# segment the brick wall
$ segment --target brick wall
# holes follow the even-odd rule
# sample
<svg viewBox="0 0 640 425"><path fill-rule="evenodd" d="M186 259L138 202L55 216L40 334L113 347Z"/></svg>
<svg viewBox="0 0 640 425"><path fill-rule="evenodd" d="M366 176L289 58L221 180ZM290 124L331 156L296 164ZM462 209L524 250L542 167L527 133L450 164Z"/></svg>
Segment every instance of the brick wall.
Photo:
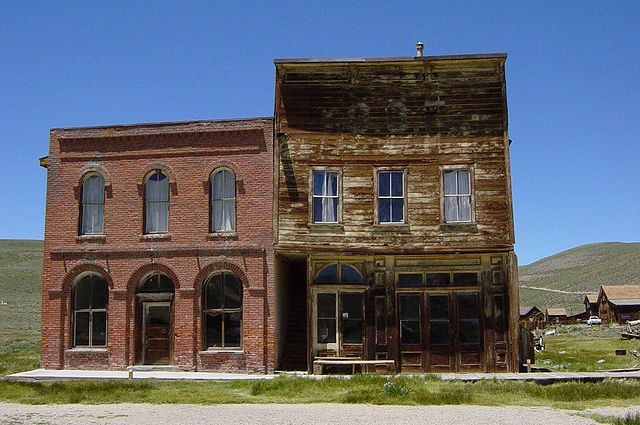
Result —
<svg viewBox="0 0 640 425"><path fill-rule="evenodd" d="M140 304L136 299L137 286L148 273L159 271L172 278L175 288L172 304L172 340L171 363L185 370L244 370L263 373L274 370L275 360L272 227L273 183L272 119L257 119L176 123L52 130L49 155L45 234L45 254L42 295L42 344L41 365L45 368L97 368L120 369L140 362L141 342ZM231 271L241 280L243 287L242 350L233 352L202 352L202 282L219 269ZM87 349L72 347L71 298L73 285L83 273L98 273L106 278L109 288L108 321L108 344L106 349ZM209 180L212 172L220 167L230 168L236 176L236 233L230 234L210 233ZM163 169L170 182L169 232L159 238L143 235L144 177L155 169ZM80 187L82 178L89 171L105 176L104 237L78 236Z"/></svg>

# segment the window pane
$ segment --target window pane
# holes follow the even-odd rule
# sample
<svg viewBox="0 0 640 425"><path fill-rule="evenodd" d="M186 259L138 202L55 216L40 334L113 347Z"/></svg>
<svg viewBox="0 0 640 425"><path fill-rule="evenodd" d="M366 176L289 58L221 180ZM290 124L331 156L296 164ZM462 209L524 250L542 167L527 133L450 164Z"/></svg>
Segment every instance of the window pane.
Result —
<svg viewBox="0 0 640 425"><path fill-rule="evenodd" d="M211 184L212 196L212 200L220 200L223 198L224 188L224 176L222 171L217 171L213 176Z"/></svg>
<svg viewBox="0 0 640 425"><path fill-rule="evenodd" d="M378 206L379 206L378 210L379 222L382 223L387 223L391 221L391 200L388 198L378 198Z"/></svg>
<svg viewBox="0 0 640 425"><path fill-rule="evenodd" d="M363 319L352 320L354 319L344 319L342 326L342 339L343 343L354 344L361 344L363 341Z"/></svg>
<svg viewBox="0 0 640 425"><path fill-rule="evenodd" d="M320 171L314 171L313 174L313 195L324 195L324 187L325 173Z"/></svg>
<svg viewBox="0 0 640 425"><path fill-rule="evenodd" d="M419 287L423 286L422 275L423 274L417 273L413 274L402 274L398 275L398 287Z"/></svg>
<svg viewBox="0 0 640 425"><path fill-rule="evenodd" d="M479 320L459 320L459 342L462 344L480 344L480 333Z"/></svg>
<svg viewBox="0 0 640 425"><path fill-rule="evenodd" d="M212 229L215 231L224 231L224 221L223 200L213 200L212 208L213 224Z"/></svg>
<svg viewBox="0 0 640 425"><path fill-rule="evenodd" d="M336 318L336 295L324 293L325 294L318 294L317 303L317 316L324 318Z"/></svg>
<svg viewBox="0 0 640 425"><path fill-rule="evenodd" d="M471 221L471 213L470 196L462 196L458 198L458 221Z"/></svg>
<svg viewBox="0 0 640 425"><path fill-rule="evenodd" d="M75 289L75 310L79 310L86 309L90 308L91 302L91 276L86 276L77 282Z"/></svg>
<svg viewBox="0 0 640 425"><path fill-rule="evenodd" d="M222 274L218 274L211 277L205 287L205 309L218 309L222 308Z"/></svg>
<svg viewBox="0 0 640 425"><path fill-rule="evenodd" d="M453 222L458 221L458 210L457 212L458 206L457 197L445 197L445 202L444 206L445 210L445 221L449 222Z"/></svg>
<svg viewBox="0 0 640 425"><path fill-rule="evenodd" d="M400 320L420 320L420 295L400 295Z"/></svg>
<svg viewBox="0 0 640 425"><path fill-rule="evenodd" d="M169 201L169 191L168 178L164 174L160 172L156 172L150 176L147 180L145 187L146 197L146 201L150 202L157 201Z"/></svg>
<svg viewBox="0 0 640 425"><path fill-rule="evenodd" d="M474 286L478 284L478 273L453 273L453 281L455 286Z"/></svg>
<svg viewBox="0 0 640 425"><path fill-rule="evenodd" d="M218 312L205 313L205 344L207 348L212 347L222 347L222 313Z"/></svg>
<svg viewBox="0 0 640 425"><path fill-rule="evenodd" d="M444 170L444 191L445 195L453 195L457 194L456 170Z"/></svg>
<svg viewBox="0 0 640 425"><path fill-rule="evenodd" d="M328 172L327 174L327 178L326 195L331 196L336 196L338 193L338 174L335 172Z"/></svg>
<svg viewBox="0 0 640 425"><path fill-rule="evenodd" d="M363 294L359 293L344 293L341 295L342 299L342 317L345 319L363 319Z"/></svg>
<svg viewBox="0 0 640 425"><path fill-rule="evenodd" d="M146 232L149 233L166 232L168 228L168 202L148 202L146 205Z"/></svg>
<svg viewBox="0 0 640 425"><path fill-rule="evenodd" d="M401 343L406 344L415 344L420 343L420 322L415 320L407 321L401 320L400 325L400 335Z"/></svg>
<svg viewBox="0 0 640 425"><path fill-rule="evenodd" d="M402 198L395 198L397 199L392 199L392 222L403 222L404 218L404 199Z"/></svg>
<svg viewBox="0 0 640 425"><path fill-rule="evenodd" d="M82 203L91 203L95 204L104 202L104 180L101 176L97 175L93 175L86 178L83 183L82 188Z"/></svg>
<svg viewBox="0 0 640 425"><path fill-rule="evenodd" d="M338 283L337 268L337 264L330 264L322 269L316 276L314 283Z"/></svg>
<svg viewBox="0 0 640 425"><path fill-rule="evenodd" d="M103 224L104 204L83 204L82 211L82 234L103 234Z"/></svg>
<svg viewBox="0 0 640 425"><path fill-rule="evenodd" d="M390 196L391 191L390 172L379 172L378 177L378 196Z"/></svg>
<svg viewBox="0 0 640 425"><path fill-rule="evenodd" d="M431 345L447 345L450 343L449 324L449 320L432 320L430 323L430 333Z"/></svg>
<svg viewBox="0 0 640 425"><path fill-rule="evenodd" d="M76 312L75 315L74 328L75 326L75 346L89 346L89 312Z"/></svg>
<svg viewBox="0 0 640 425"><path fill-rule="evenodd" d="M322 203L322 199L324 198L319 198L315 197L314 199L313 197L313 222L322 222L323 220L322 212L323 210Z"/></svg>
<svg viewBox="0 0 640 425"><path fill-rule="evenodd" d="M92 280L93 290L91 302L91 307L95 309L106 309L108 302L108 288L105 279L99 276L93 275Z"/></svg>
<svg viewBox="0 0 640 425"><path fill-rule="evenodd" d="M403 196L403 173L401 172L394 172L392 173L391 174L391 195L394 196Z"/></svg>
<svg viewBox="0 0 640 425"><path fill-rule="evenodd" d="M163 274L159 273L157 275L156 273L157 281L157 288L158 292L173 292L174 290L174 286L172 280L167 276Z"/></svg>
<svg viewBox="0 0 640 425"><path fill-rule="evenodd" d="M461 294L457 296L458 302L458 315L460 319L479 319L479 302L477 294Z"/></svg>
<svg viewBox="0 0 640 425"><path fill-rule="evenodd" d="M223 215L222 230L230 231L235 229L235 199L229 199L222 201L223 209Z"/></svg>
<svg viewBox="0 0 640 425"><path fill-rule="evenodd" d="M224 274L224 308L242 308L242 286L239 280L234 276L230 274Z"/></svg>
<svg viewBox="0 0 640 425"><path fill-rule="evenodd" d="M337 222L337 216L338 198L321 198L322 202L322 209L321 222L327 222L332 223Z"/></svg>
<svg viewBox="0 0 640 425"><path fill-rule="evenodd" d="M317 324L317 341L324 344L329 343L336 343L336 323L335 319L318 319Z"/></svg>
<svg viewBox="0 0 640 425"><path fill-rule="evenodd" d="M429 299L430 306L429 311L429 316L431 320L440 319L445 320L449 320L449 297L445 295L443 296L430 296Z"/></svg>
<svg viewBox="0 0 640 425"><path fill-rule="evenodd" d="M224 176L224 185L223 194L224 198L229 199L235 198L235 177L233 173L227 170L223 170L222 172Z"/></svg>
<svg viewBox="0 0 640 425"><path fill-rule="evenodd" d="M106 345L107 327L107 316L106 312L93 312L92 317L93 322L92 325L92 345L97 346L102 346Z"/></svg>
<svg viewBox="0 0 640 425"><path fill-rule="evenodd" d="M340 283L349 284L357 284L364 283L363 277L360 273L355 267L348 265L341 264L341 268Z"/></svg>
<svg viewBox="0 0 640 425"><path fill-rule="evenodd" d="M470 195L470 184L469 177L470 175L469 170L458 170L457 173L458 182L457 187L458 194Z"/></svg>
<svg viewBox="0 0 640 425"><path fill-rule="evenodd" d="M239 347L241 339L241 313L234 312L232 313L225 313L224 321L224 329L225 333L224 338L224 343L225 347Z"/></svg>
<svg viewBox="0 0 640 425"><path fill-rule="evenodd" d="M450 283L450 277L449 273L428 273L426 276L426 280L427 286L448 286Z"/></svg>

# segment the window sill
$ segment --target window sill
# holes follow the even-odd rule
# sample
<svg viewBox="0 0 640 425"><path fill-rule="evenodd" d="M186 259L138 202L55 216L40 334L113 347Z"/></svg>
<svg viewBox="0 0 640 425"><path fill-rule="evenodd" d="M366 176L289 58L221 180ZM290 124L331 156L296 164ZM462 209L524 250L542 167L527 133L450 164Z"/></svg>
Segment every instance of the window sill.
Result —
<svg viewBox="0 0 640 425"><path fill-rule="evenodd" d="M339 223L308 223L310 233L344 233L344 226Z"/></svg>
<svg viewBox="0 0 640 425"><path fill-rule="evenodd" d="M244 351L240 349L231 349L217 348L215 349L211 349L199 352L199 355L213 355L225 353L226 354L244 354Z"/></svg>
<svg viewBox="0 0 640 425"><path fill-rule="evenodd" d="M410 225L405 223L377 223L373 225L375 232L387 232L406 233L410 233Z"/></svg>
<svg viewBox="0 0 640 425"><path fill-rule="evenodd" d="M74 347L65 350L65 353L70 353L97 352L101 353L102 352L108 352L108 348L106 347Z"/></svg>
<svg viewBox="0 0 640 425"><path fill-rule="evenodd" d="M76 236L76 242L81 243L105 243L106 241L106 236L103 234L88 234L86 235L82 235Z"/></svg>
<svg viewBox="0 0 640 425"><path fill-rule="evenodd" d="M440 225L440 230L446 233L479 233L478 227L476 223L444 223Z"/></svg>
<svg viewBox="0 0 640 425"><path fill-rule="evenodd" d="M209 233L206 237L207 240L237 240L238 236L237 232L233 231L229 231L231 232L213 232Z"/></svg>
<svg viewBox="0 0 640 425"><path fill-rule="evenodd" d="M154 233L150 234L144 234L140 236L140 241L156 241L171 240L171 234L169 233Z"/></svg>

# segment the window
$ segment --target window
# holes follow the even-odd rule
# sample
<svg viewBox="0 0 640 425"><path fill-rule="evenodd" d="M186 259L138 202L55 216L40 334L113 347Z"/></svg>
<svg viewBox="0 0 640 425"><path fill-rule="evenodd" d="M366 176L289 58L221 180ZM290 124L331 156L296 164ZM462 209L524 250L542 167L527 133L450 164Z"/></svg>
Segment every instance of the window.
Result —
<svg viewBox="0 0 640 425"><path fill-rule="evenodd" d="M145 293L163 293L174 292L174 286L172 281L169 277L162 273L154 272L145 279L142 284L140 288L140 292Z"/></svg>
<svg viewBox="0 0 640 425"><path fill-rule="evenodd" d="M81 216L80 234L84 235L103 234L104 210L104 178L96 173L88 176L83 180L81 188Z"/></svg>
<svg viewBox="0 0 640 425"><path fill-rule="evenodd" d="M104 347L107 343L107 317L108 289L106 281L103 277L95 274L90 274L80 279L74 287L73 294L73 314L72 318L73 322L73 346L88 347Z"/></svg>
<svg viewBox="0 0 640 425"><path fill-rule="evenodd" d="M361 273L353 266L351 265L339 263L333 263L322 268L317 274L314 280L314 283L319 284L364 284L364 280Z"/></svg>
<svg viewBox="0 0 640 425"><path fill-rule="evenodd" d="M216 273L208 279L204 286L203 293L204 302L203 307L204 341L204 348L241 348L242 320L242 285L239 279L229 272Z"/></svg>
<svg viewBox="0 0 640 425"><path fill-rule="evenodd" d="M480 311L478 294L472 293L467 294L458 294L457 298L458 304L458 339L460 344L480 344L480 320L479 322Z"/></svg>
<svg viewBox="0 0 640 425"><path fill-rule="evenodd" d="M378 202L378 223L404 223L404 211L405 207L404 190L404 172L400 171L380 171L378 174L378 188L377 192Z"/></svg>
<svg viewBox="0 0 640 425"><path fill-rule="evenodd" d="M312 201L313 217L313 223L338 223L338 207L339 201L338 172L334 171L313 171L313 197Z"/></svg>
<svg viewBox="0 0 640 425"><path fill-rule="evenodd" d="M168 229L169 197L169 181L167 176L160 171L155 171L147 177L145 184L145 233L166 233Z"/></svg>
<svg viewBox="0 0 640 425"><path fill-rule="evenodd" d="M471 207L471 190L470 169L449 169L444 171L444 210L445 222L449 223L462 222L472 222Z"/></svg>
<svg viewBox="0 0 640 425"><path fill-rule="evenodd" d="M419 344L421 340L421 334L420 307L421 294L401 294L399 298L400 336L400 342L403 344Z"/></svg>
<svg viewBox="0 0 640 425"><path fill-rule="evenodd" d="M236 226L236 188L235 175L229 170L223 169L214 173L211 182L211 230L214 232L234 231Z"/></svg>
<svg viewBox="0 0 640 425"><path fill-rule="evenodd" d="M423 273L399 273L397 276L397 286L400 288L433 287L452 286L477 286L479 283L478 272L427 272Z"/></svg>

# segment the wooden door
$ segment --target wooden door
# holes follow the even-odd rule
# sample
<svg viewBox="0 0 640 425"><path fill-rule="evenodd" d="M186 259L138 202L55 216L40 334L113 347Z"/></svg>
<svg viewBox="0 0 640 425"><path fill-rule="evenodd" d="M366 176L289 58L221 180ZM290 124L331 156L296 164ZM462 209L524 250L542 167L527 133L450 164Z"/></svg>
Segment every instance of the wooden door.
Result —
<svg viewBox="0 0 640 425"><path fill-rule="evenodd" d="M171 323L171 305L167 302L144 302L144 355L143 360L144 364L169 364L171 343L170 333Z"/></svg>

